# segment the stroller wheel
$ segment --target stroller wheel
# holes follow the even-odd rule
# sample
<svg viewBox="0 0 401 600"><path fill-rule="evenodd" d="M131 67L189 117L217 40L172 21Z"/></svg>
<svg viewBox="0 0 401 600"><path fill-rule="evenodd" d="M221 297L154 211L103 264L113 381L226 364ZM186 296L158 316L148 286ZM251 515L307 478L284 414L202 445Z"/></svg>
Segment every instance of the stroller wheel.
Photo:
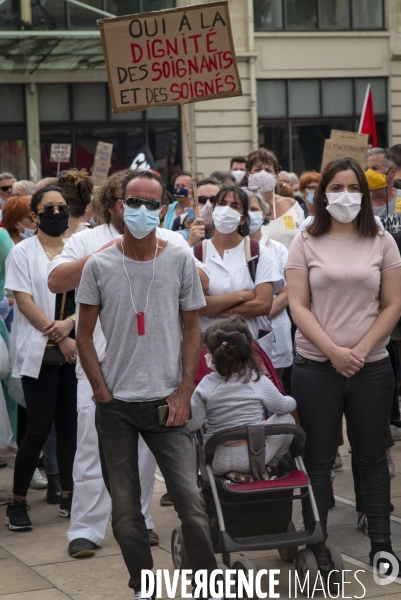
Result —
<svg viewBox="0 0 401 600"><path fill-rule="evenodd" d="M171 546L171 551L174 568L179 570L186 569L190 568L190 565L185 548L181 527L177 527L172 531Z"/></svg>
<svg viewBox="0 0 401 600"><path fill-rule="evenodd" d="M248 581L249 579L249 575L251 570L253 573L253 580L254 582L256 577L257 569L253 563L248 560L242 559L237 561L232 565L232 569L235 569L237 572L237 596L240 597L238 594L238 577L240 572L243 571ZM247 598L249 600L257 599L255 591L253 596L248 595L245 588L243 588L243 598Z"/></svg>
<svg viewBox="0 0 401 600"><path fill-rule="evenodd" d="M297 557L298 549L297 547L282 547L278 549L279 554L282 560L289 563L293 562L296 558ZM288 525L287 530L288 533L292 532L296 532L296 528L291 520Z"/></svg>
<svg viewBox="0 0 401 600"><path fill-rule="evenodd" d="M341 553L337 547L325 544L327 549L331 572L326 582L326 587L330 594L332 592L338 594L342 591L342 572L344 568L343 559Z"/></svg>
<svg viewBox="0 0 401 600"><path fill-rule="evenodd" d="M302 592L306 597L310 597L312 593L318 573L318 567L315 556L311 550L305 548L298 552L296 560L296 569Z"/></svg>

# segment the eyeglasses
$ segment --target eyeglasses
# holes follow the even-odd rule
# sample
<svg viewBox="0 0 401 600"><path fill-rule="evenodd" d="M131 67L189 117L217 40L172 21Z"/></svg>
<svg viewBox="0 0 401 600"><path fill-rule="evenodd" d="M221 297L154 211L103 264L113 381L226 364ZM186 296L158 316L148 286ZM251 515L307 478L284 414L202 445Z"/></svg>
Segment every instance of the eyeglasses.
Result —
<svg viewBox="0 0 401 600"><path fill-rule="evenodd" d="M153 211L161 209L161 202L155 199L143 199L135 197L130 197L122 201L124 205L137 209L141 207L141 206L145 206L149 211Z"/></svg>
<svg viewBox="0 0 401 600"><path fill-rule="evenodd" d="M206 196L198 196L198 200L199 204L206 204L206 203L209 199L211 203L213 203L215 199L216 195L208 197Z"/></svg>
<svg viewBox="0 0 401 600"><path fill-rule="evenodd" d="M56 206L52 204L47 205L43 206L43 210L39 213L37 214L42 214L53 215L56 208L60 214L68 214L69 210L69 208L67 204L60 204Z"/></svg>
<svg viewBox="0 0 401 600"><path fill-rule="evenodd" d="M12 189L12 185L8 186L0 186L0 189L4 192L6 192Z"/></svg>

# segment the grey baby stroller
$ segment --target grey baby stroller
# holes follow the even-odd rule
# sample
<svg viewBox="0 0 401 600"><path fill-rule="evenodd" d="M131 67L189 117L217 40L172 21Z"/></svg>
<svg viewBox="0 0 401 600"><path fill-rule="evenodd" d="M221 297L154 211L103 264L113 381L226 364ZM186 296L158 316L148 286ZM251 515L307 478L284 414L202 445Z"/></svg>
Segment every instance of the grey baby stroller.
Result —
<svg viewBox="0 0 401 600"><path fill-rule="evenodd" d="M341 587L343 563L341 554L337 548L327 545L327 551L323 550L324 564L320 564L313 551L307 548L298 550L299 546L322 543L325 539L310 482L302 459L305 441L305 434L302 428L296 425L269 425L263 423L255 425L236 427L224 430L213 435L203 444L204 430L196 431L199 473L199 482L206 505L214 551L222 554L222 564L217 565L222 569L229 568L245 572L249 578L251 570L256 577L257 570L251 561L241 559L231 564L230 553L276 549L285 562L295 562L298 579L305 595L311 592L319 570L324 582L327 572L332 571L326 585L337 592ZM224 476L215 475L211 467L213 455L218 445L245 439L247 443L253 482L236 483ZM264 480L265 466L265 438L270 435L292 434L293 438L290 448L276 467L277 479ZM307 499L310 503L314 517L313 527L297 531L292 521L292 508L293 500ZM181 528L177 527L173 531L171 544L174 567L178 569L190 568L185 549ZM305 585L309 576L312 587Z"/></svg>

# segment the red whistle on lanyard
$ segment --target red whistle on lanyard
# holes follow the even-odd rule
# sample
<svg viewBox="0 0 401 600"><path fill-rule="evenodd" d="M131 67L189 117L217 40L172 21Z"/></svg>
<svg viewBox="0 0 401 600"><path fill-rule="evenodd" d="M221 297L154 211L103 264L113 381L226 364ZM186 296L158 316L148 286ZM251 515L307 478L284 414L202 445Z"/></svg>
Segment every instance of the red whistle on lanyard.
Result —
<svg viewBox="0 0 401 600"><path fill-rule="evenodd" d="M142 336L145 335L145 314L144 312L141 312L137 313L137 322L138 336Z"/></svg>

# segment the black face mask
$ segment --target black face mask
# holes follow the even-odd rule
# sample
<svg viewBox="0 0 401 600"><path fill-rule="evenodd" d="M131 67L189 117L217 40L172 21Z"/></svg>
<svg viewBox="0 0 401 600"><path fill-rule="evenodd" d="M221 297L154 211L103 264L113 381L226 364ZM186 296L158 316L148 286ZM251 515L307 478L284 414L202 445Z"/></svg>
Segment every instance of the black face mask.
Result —
<svg viewBox="0 0 401 600"><path fill-rule="evenodd" d="M40 213L40 223L38 226L44 233L52 237L59 237L65 232L68 227L68 221L69 215L67 214L54 213L50 215L45 213Z"/></svg>

